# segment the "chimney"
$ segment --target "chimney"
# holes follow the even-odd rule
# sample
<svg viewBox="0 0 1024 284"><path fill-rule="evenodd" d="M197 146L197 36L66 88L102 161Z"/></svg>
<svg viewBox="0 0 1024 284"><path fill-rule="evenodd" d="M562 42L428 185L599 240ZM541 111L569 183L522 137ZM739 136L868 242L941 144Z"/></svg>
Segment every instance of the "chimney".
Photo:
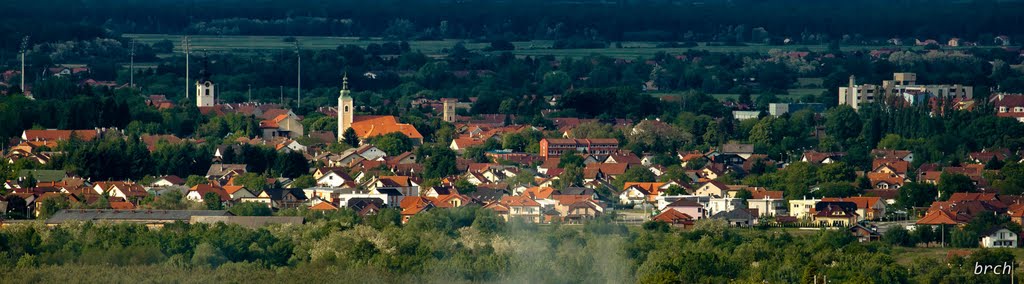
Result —
<svg viewBox="0 0 1024 284"><path fill-rule="evenodd" d="M853 89L856 84L856 77L853 75L852 74L849 78L849 86L847 86L851 89Z"/></svg>

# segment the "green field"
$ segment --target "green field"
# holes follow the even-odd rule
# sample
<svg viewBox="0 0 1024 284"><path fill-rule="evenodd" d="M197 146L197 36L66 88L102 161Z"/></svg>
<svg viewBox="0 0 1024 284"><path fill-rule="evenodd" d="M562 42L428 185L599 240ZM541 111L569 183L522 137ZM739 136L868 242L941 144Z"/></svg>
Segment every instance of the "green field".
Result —
<svg viewBox="0 0 1024 284"><path fill-rule="evenodd" d="M733 46L701 46L690 48L657 48L657 42L622 42L620 47L615 47L592 49L551 49L552 41L546 40L512 42L517 47L512 53L522 56L539 56L550 55L558 57L580 57L596 54L617 58L633 58L653 55L659 52L680 53L693 49L715 52L756 52L763 53L773 49L788 51L808 50L813 51L826 51L827 45L798 45L776 46L761 45ZM285 41L286 36L225 36L197 35L191 37L193 51L230 52L289 50L296 48L294 43ZM324 37L296 36L295 39L306 49L333 49L340 45L347 44L365 46L374 43L381 44L389 41L382 38ZM446 40L410 41L410 47L429 55L439 55L444 53L442 49L447 49L462 41L468 49L481 51L489 44L464 40L448 39ZM171 40L175 45L175 51L180 52L182 36L163 34L126 34L125 37L132 38L142 43L150 44L163 40ZM884 46L842 46L843 51L875 49Z"/></svg>

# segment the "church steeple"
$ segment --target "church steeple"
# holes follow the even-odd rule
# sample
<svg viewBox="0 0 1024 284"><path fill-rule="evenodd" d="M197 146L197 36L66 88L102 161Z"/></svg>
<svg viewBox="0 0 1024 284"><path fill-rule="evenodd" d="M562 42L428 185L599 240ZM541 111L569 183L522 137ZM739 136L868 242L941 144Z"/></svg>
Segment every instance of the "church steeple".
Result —
<svg viewBox="0 0 1024 284"><path fill-rule="evenodd" d="M352 124L354 121L354 101L350 93L351 92L348 87L348 82L347 71L343 76L342 88L339 92L338 105L338 129L337 133L338 141L343 141L344 134L347 129L351 128Z"/></svg>

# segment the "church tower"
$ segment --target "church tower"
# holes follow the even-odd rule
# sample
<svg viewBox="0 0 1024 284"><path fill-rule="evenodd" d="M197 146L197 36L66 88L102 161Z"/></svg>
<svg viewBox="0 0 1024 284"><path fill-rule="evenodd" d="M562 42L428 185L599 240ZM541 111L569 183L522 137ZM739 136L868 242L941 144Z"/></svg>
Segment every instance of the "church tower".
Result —
<svg viewBox="0 0 1024 284"><path fill-rule="evenodd" d="M353 99L350 95L350 91L348 88L348 84L347 73L343 78L343 84L338 100L338 129L337 133L338 141L343 141L345 131L350 128L353 122L354 114L354 103Z"/></svg>
<svg viewBox="0 0 1024 284"><path fill-rule="evenodd" d="M216 96L215 89L215 85L210 79L210 75L207 69L205 61L204 66L200 73L200 80L196 82L196 97L197 107L211 107L215 105L215 100Z"/></svg>
<svg viewBox="0 0 1024 284"><path fill-rule="evenodd" d="M451 123L455 123L455 107L457 103L456 99L446 98L442 99L443 103L443 121Z"/></svg>

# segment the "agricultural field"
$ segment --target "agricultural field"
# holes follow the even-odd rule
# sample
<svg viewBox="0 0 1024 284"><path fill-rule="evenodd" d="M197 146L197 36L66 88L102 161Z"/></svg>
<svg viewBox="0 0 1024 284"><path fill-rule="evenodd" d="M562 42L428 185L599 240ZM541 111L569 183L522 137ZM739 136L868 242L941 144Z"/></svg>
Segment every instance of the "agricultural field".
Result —
<svg viewBox="0 0 1024 284"><path fill-rule="evenodd" d="M549 40L512 42L516 47L513 53L520 56L542 56L549 55L559 57L581 57L598 54L616 58L625 58L648 57L660 52L679 53L691 50L707 50L712 52L765 53L773 49L788 51L827 51L827 45L798 45L776 46L749 44L745 46L708 46L703 43L699 47L681 48L659 48L657 42L623 42L612 47L592 49L551 49L553 42ZM191 37L193 51L221 52L226 51L239 52L277 50L290 50L295 48L295 43L286 40L287 36L230 36L196 35ZM379 44L391 41L382 38L332 37L319 37L299 36L294 38L304 49L333 49L339 45L348 44L364 46L375 43ZM480 51L487 47L488 43L454 39L444 40L409 41L411 49L420 51L428 55L440 55L461 41L467 49ZM140 43L150 44L167 39L175 43L175 51L182 51L181 41L183 36L166 34L126 34L125 37L136 39ZM848 51L876 49L885 46L843 46L841 50Z"/></svg>

